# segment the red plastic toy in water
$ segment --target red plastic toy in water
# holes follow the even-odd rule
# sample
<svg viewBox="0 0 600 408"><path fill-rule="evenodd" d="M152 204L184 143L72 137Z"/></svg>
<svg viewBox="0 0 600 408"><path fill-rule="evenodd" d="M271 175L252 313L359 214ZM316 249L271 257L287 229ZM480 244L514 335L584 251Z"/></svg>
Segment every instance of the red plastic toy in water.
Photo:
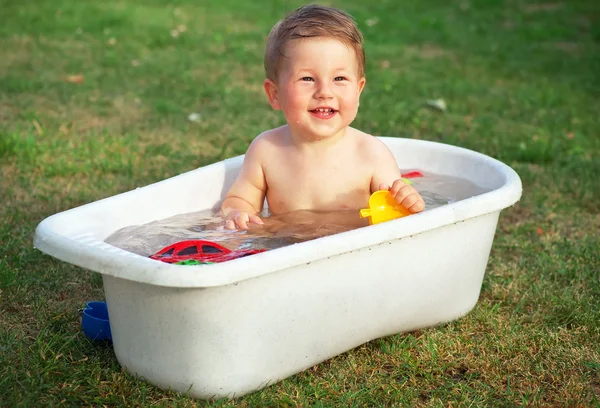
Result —
<svg viewBox="0 0 600 408"><path fill-rule="evenodd" d="M151 255L150 258L156 260L168 263L177 263L190 260L198 261L201 263L218 263L247 256L266 251L265 249L241 250L237 250L233 251L214 242L203 240L186 240L171 245L164 248L155 254Z"/></svg>
<svg viewBox="0 0 600 408"><path fill-rule="evenodd" d="M413 171L403 174L402 175L403 178L408 178L406 179L415 178L423 177L423 175L421 172L417 171Z"/></svg>

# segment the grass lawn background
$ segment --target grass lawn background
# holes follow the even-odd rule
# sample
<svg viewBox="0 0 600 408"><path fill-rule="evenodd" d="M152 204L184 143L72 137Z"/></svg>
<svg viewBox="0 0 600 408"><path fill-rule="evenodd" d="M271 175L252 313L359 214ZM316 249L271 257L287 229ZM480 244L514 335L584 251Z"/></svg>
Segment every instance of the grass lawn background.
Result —
<svg viewBox="0 0 600 408"><path fill-rule="evenodd" d="M297 1L140 1L0 0L0 385L0 406L210 406L366 406L389 405L426 406L600 406L600 237L600 7L592 0L545 2L512 0L410 1L329 1L354 15L366 39L367 82L355 126L372 134L440 141L480 151L506 162L518 172L525 186L522 201L502 213L479 302L468 316L443 326L375 340L256 393L231 401L203 402L158 389L123 372L109 346L90 343L81 332L79 310L87 300L103 299L101 276L47 257L32 247L34 226L49 215L141 186L241 153L262 130L283 124L283 117L269 108L262 90L264 41L272 25L288 11L302 4ZM445 98L449 111L444 115L422 107L426 99ZM199 121L187 120L190 113L199 113Z"/></svg>

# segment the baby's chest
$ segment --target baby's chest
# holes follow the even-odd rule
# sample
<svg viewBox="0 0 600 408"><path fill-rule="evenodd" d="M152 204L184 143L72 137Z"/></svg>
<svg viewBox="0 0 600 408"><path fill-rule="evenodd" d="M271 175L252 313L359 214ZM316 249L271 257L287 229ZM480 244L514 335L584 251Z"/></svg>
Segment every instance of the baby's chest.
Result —
<svg viewBox="0 0 600 408"><path fill-rule="evenodd" d="M278 171L268 175L267 180L268 187L267 196L270 208L275 212L285 212L303 209L322 210L336 210L360 208L366 204L370 193L370 172L358 164L350 165L331 163L306 167L302 166L293 166L291 162Z"/></svg>

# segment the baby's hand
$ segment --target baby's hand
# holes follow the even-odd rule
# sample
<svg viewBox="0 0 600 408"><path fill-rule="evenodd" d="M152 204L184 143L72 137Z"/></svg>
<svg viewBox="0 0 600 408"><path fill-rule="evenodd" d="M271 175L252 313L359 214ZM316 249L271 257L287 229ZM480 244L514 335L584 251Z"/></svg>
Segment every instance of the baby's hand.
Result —
<svg viewBox="0 0 600 408"><path fill-rule="evenodd" d="M409 211L411 213L417 213L423 211L425 207L425 202L415 188L400 179L396 179L390 189L390 187L383 183L379 186L380 190L389 190L391 195L395 197L396 201Z"/></svg>
<svg viewBox="0 0 600 408"><path fill-rule="evenodd" d="M225 227L230 230L241 229L249 229L249 223L259 224L260 225L264 224L264 223L259 216L254 214L242 211L234 210L227 214L226 219Z"/></svg>

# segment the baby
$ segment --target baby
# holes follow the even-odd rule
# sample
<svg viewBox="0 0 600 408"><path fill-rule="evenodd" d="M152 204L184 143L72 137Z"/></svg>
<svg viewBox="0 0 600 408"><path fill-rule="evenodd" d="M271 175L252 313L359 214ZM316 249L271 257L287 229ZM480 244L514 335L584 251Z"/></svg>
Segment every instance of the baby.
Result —
<svg viewBox="0 0 600 408"><path fill-rule="evenodd" d="M377 190L389 190L396 200L411 213L423 211L425 203L417 191L403 181L396 161L389 149L377 138L349 126L356 117L361 93L365 85L363 38L352 18L343 11L319 5L308 5L294 11L272 28L267 41L264 60L266 75L264 86L271 108L283 111L287 124L281 127L269 130L257 136L248 148L241 171L228 193L221 207L228 229L247 229L250 224L264 224L258 215L262 210L265 197L271 214L280 214L300 210L326 211L343 210L357 210L367 207L370 194Z"/></svg>

